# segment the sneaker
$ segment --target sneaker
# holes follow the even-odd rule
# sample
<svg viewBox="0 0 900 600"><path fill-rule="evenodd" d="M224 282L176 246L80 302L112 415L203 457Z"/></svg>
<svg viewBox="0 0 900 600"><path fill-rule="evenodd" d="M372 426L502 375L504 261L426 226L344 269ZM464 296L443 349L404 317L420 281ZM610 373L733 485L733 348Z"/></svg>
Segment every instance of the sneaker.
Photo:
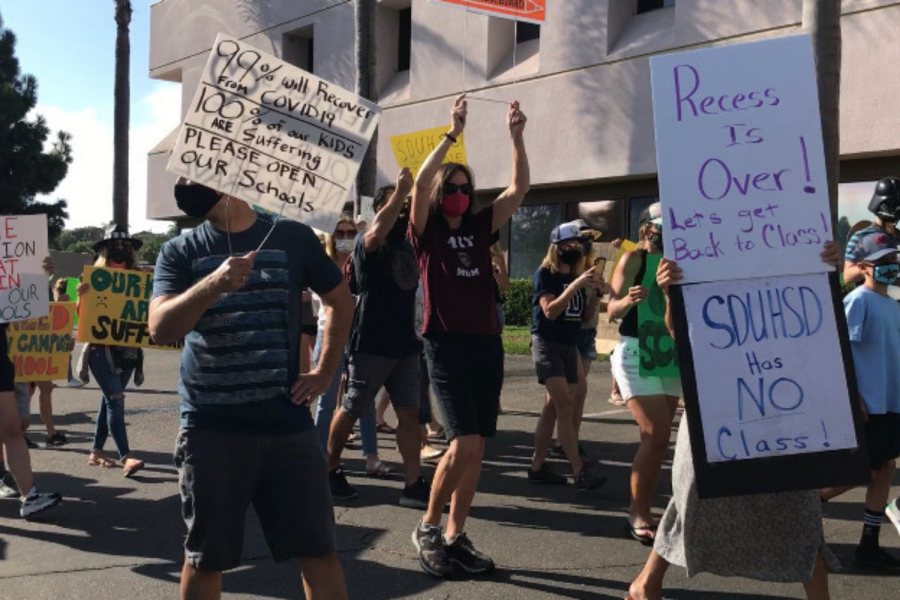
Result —
<svg viewBox="0 0 900 600"><path fill-rule="evenodd" d="M551 445L548 451L549 456L556 458L563 459L567 459L566 455L561 445L556 442ZM587 453L584 447L580 443L578 446L579 457L583 460L587 458Z"/></svg>
<svg viewBox="0 0 900 600"><path fill-rule="evenodd" d="M86 385L85 382L82 381L78 379L73 378L68 380L68 387L73 388L80 388Z"/></svg>
<svg viewBox="0 0 900 600"><path fill-rule="evenodd" d="M449 577L453 572L453 567L450 561L444 541L441 528L429 525L425 525L420 521L412 534L412 540L417 550L418 562L423 571L436 577Z"/></svg>
<svg viewBox="0 0 900 600"><path fill-rule="evenodd" d="M856 549L855 558L856 566L860 568L882 571L896 572L900 572L900 559L898 559L879 546L875 546L865 547L861 545Z"/></svg>
<svg viewBox="0 0 900 600"><path fill-rule="evenodd" d="M897 531L900 535L900 506L898 506L898 501L900 498L897 498L886 507L885 512L886 515Z"/></svg>
<svg viewBox="0 0 900 600"><path fill-rule="evenodd" d="M20 493L14 480L8 473L4 473L0 478L0 498L5 499L16 499L20 498Z"/></svg>
<svg viewBox="0 0 900 600"><path fill-rule="evenodd" d="M64 434L60 432L56 432L53 436L48 436L44 446L48 448L53 447L58 447L66 445L68 442L67 438Z"/></svg>
<svg viewBox="0 0 900 600"><path fill-rule="evenodd" d="M400 496L399 504L404 507L410 508L427 509L431 491L431 487L424 477L419 477L413 484L406 485Z"/></svg>
<svg viewBox="0 0 900 600"><path fill-rule="evenodd" d="M339 467L329 472L329 481L332 497L335 499L348 500L358 497L358 492L348 482L346 476L342 467Z"/></svg>
<svg viewBox="0 0 900 600"><path fill-rule="evenodd" d="M582 492L589 491L601 486L606 482L607 478L597 473L595 468L592 463L585 462L581 471L575 481L577 489Z"/></svg>
<svg viewBox="0 0 900 600"><path fill-rule="evenodd" d="M55 507L61 503L62 498L59 494L53 493L44 493L38 492L33 486L28 495L23 499L20 511L20 515L26 519L45 510Z"/></svg>
<svg viewBox="0 0 900 600"><path fill-rule="evenodd" d="M495 569L495 565L492 559L475 549L472 543L468 538L465 532L457 535L453 542L446 545L446 551L451 563L458 566L469 573L474 574L478 574L489 573Z"/></svg>
<svg viewBox="0 0 900 600"><path fill-rule="evenodd" d="M527 473L528 483L541 484L564 485L567 483L567 478L564 476L553 471L549 464L544 463L538 471L529 468Z"/></svg>
<svg viewBox="0 0 900 600"><path fill-rule="evenodd" d="M23 437L25 441L26 445L29 449L35 449L40 447L38 444L31 440L28 436L23 434Z"/></svg>

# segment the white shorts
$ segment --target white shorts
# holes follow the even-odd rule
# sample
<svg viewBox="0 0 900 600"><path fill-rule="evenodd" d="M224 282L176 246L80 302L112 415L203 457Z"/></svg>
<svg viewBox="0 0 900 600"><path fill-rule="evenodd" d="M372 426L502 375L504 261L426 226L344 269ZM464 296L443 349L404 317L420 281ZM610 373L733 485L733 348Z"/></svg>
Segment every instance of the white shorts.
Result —
<svg viewBox="0 0 900 600"><path fill-rule="evenodd" d="M681 398L682 394L680 378L666 377L641 377L640 372L640 359L639 342L637 338L622 335L611 356L611 371L618 385L621 397L627 400L639 396L648 396L663 395Z"/></svg>

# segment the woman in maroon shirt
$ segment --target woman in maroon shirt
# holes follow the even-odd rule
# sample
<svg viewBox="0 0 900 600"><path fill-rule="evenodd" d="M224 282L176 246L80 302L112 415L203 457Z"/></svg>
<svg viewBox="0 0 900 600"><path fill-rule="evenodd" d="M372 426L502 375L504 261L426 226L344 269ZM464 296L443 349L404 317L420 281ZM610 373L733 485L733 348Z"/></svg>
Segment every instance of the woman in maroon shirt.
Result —
<svg viewBox="0 0 900 600"><path fill-rule="evenodd" d="M517 210L530 186L529 168L523 138L526 119L517 102L511 102L506 120L512 143L512 174L510 186L489 206L477 213L473 212L474 184L471 170L463 164L442 163L449 149L465 128L467 113L465 94L454 100L451 128L421 167L414 187L410 223L410 237L416 253L424 287L425 317L423 332L429 369L438 401L446 420L446 432L451 445L436 470L427 512L412 534L422 569L438 577L450 576L455 565L472 574L493 571L494 561L475 549L463 530L479 480L486 437L495 436L503 371L503 353L496 307L490 250L499 230ZM442 512L447 502L451 504L445 538L441 529Z"/></svg>

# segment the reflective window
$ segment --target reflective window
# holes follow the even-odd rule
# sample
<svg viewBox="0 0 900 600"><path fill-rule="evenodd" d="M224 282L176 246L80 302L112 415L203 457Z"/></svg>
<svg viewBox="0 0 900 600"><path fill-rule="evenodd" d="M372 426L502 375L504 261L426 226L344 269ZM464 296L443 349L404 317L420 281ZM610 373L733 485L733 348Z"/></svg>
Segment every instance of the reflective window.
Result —
<svg viewBox="0 0 900 600"><path fill-rule="evenodd" d="M562 221L562 204L557 204L547 205L521 206L511 220L510 243L510 275L514 278L532 278L537 269L546 255L550 242L550 231Z"/></svg>

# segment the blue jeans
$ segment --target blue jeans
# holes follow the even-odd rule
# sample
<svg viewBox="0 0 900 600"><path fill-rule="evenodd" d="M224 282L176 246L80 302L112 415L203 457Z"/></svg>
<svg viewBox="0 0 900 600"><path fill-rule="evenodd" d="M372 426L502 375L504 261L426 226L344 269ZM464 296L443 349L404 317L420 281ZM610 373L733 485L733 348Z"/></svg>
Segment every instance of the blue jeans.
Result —
<svg viewBox="0 0 900 600"><path fill-rule="evenodd" d="M315 418L315 425L323 455L327 457L327 444L336 404L345 363L345 356L343 353L334 377L328 389L318 400ZM362 453L364 457L378 455L376 422L374 413L370 413L359 420L360 433L362 442ZM321 353L323 330L319 329L317 333L312 363L317 364Z"/></svg>
<svg viewBox="0 0 900 600"><path fill-rule="evenodd" d="M92 345L89 351L89 367L102 392L101 404L97 416L92 451L102 451L108 436L111 432L121 460L130 453L124 415L124 391L133 373L133 369L126 369L119 373L115 372L106 355L106 346Z"/></svg>

